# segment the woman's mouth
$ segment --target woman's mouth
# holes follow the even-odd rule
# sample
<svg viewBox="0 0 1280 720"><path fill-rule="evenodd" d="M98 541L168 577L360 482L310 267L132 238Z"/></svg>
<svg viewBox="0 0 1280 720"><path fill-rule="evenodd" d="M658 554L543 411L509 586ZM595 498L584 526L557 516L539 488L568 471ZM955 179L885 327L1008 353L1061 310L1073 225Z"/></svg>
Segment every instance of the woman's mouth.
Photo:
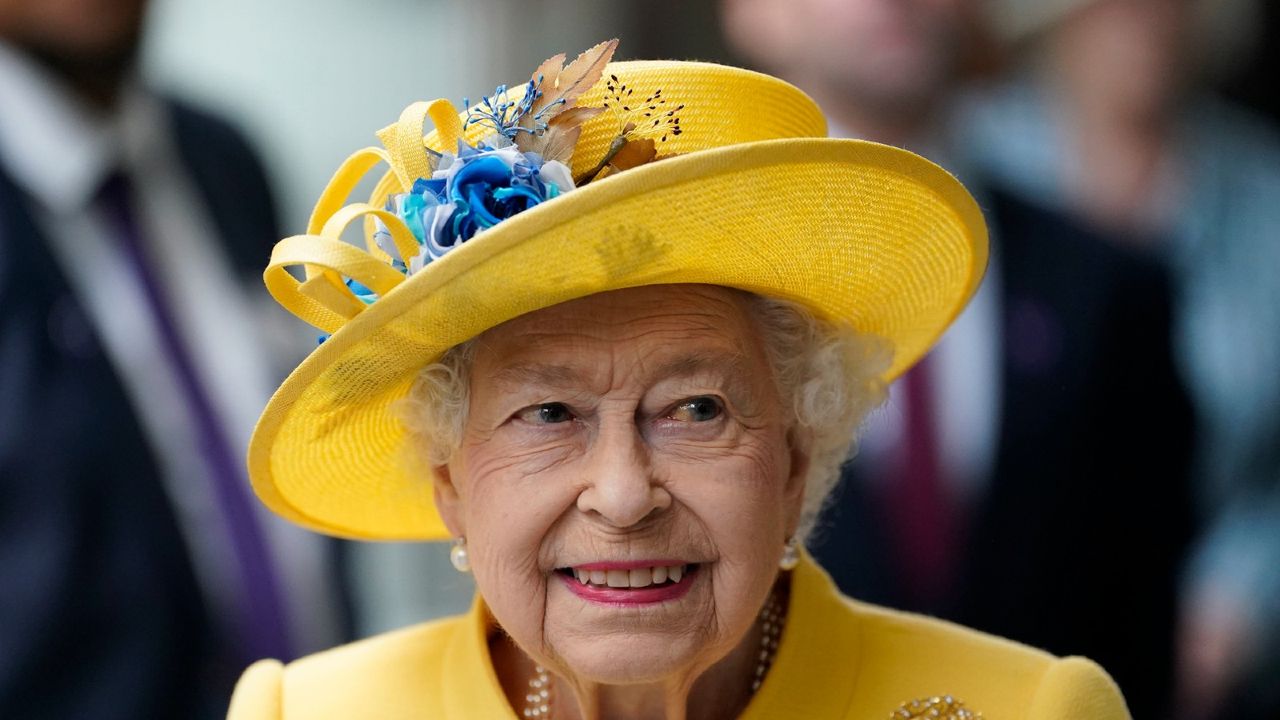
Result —
<svg viewBox="0 0 1280 720"><path fill-rule="evenodd" d="M576 596L592 602L610 605L629 605L650 604L678 599L688 592L699 569L698 563L660 562L602 562L557 569L556 573Z"/></svg>

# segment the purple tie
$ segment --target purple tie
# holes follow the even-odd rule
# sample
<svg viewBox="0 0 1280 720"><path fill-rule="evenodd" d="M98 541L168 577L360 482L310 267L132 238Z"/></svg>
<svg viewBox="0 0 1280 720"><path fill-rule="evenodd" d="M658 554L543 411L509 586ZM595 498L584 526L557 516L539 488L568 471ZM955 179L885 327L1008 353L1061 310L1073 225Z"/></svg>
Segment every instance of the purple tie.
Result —
<svg viewBox="0 0 1280 720"><path fill-rule="evenodd" d="M226 525L243 588L240 617L236 618L240 645L250 659L268 657L286 659L290 657L281 596L261 528L254 513L243 468L227 437L183 341L144 243L135 212L130 182L124 174L114 173L104 182L99 197L100 205L146 298L152 320L158 332L162 350L177 379L182 400L198 439L200 455L213 483L214 496Z"/></svg>
<svg viewBox="0 0 1280 720"><path fill-rule="evenodd" d="M948 491L940 460L940 444L934 425L937 404L931 376L934 359L928 356L903 376L906 391L905 434L899 471L888 489L889 508L905 591L914 609L934 611L944 601L955 574L958 551L957 503Z"/></svg>

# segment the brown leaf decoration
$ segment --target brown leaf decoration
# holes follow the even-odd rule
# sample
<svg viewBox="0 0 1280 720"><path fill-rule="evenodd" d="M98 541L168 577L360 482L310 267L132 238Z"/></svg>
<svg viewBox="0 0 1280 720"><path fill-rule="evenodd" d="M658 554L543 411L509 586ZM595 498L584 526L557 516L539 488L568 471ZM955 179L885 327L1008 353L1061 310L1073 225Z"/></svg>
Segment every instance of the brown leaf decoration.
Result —
<svg viewBox="0 0 1280 720"><path fill-rule="evenodd" d="M602 107L592 107L578 106L563 111L549 122L549 126L564 125L571 125L575 126L580 125L600 114L606 109Z"/></svg>
<svg viewBox="0 0 1280 720"><path fill-rule="evenodd" d="M624 171L652 161L656 155L656 147L654 141L648 137L639 139L628 139L618 152L614 155L608 164L616 171Z"/></svg>
<svg viewBox="0 0 1280 720"><path fill-rule="evenodd" d="M544 61L532 74L531 79L535 85L536 91L545 94L548 90L553 88L562 70L564 61L566 57L564 53L559 53ZM531 111L526 113L520 120L519 125L524 128L533 129L535 125L535 113ZM520 133L517 135L528 135L528 133ZM522 151L528 151L522 146Z"/></svg>
<svg viewBox="0 0 1280 720"><path fill-rule="evenodd" d="M553 86L559 76L566 58L565 53L559 53L543 62L534 72L531 78L537 86L538 90L545 92L547 88Z"/></svg>
<svg viewBox="0 0 1280 720"><path fill-rule="evenodd" d="M581 126L576 125L570 128L561 128L549 127L544 133L537 144L542 147L531 150L540 154L545 161L558 161L570 166L573 152L581 133ZM523 153L531 151L522 148Z"/></svg>
<svg viewBox="0 0 1280 720"><path fill-rule="evenodd" d="M543 94L535 100L524 120L530 123L527 127L532 127L533 120L541 110L559 101L558 109L547 110L542 119L549 120L550 116L564 111L572 107L579 96L598 82L606 65L611 59L618 44L617 38L596 45L585 51L566 67L559 68L564 56L560 55L545 61L534 75L535 81L539 73L544 77L539 87Z"/></svg>
<svg viewBox="0 0 1280 720"><path fill-rule="evenodd" d="M629 138L623 134L614 138L605 154L596 166L575 178L575 186L580 186L619 171L630 169L654 160L656 155L656 146L651 138Z"/></svg>
<svg viewBox="0 0 1280 720"><path fill-rule="evenodd" d="M548 127L540 134L522 133L517 136L516 143L522 152L535 152L540 154L545 161L559 160L567 165L571 164L572 155L581 132L581 124L603 112L603 107L573 107L557 115L548 123Z"/></svg>

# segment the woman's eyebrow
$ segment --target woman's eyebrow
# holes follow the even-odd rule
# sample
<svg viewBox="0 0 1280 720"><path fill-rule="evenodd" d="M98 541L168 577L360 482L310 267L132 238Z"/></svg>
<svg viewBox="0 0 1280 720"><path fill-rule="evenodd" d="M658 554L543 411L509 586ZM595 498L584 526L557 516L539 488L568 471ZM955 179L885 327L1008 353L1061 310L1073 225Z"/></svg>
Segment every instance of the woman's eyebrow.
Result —
<svg viewBox="0 0 1280 720"><path fill-rule="evenodd" d="M742 354L734 352L716 352L698 351L665 359L644 373L654 379L686 377L702 374L713 374L730 379L741 378L745 371ZM515 386L538 385L562 388L582 386L585 376L577 369L571 366L552 363L534 362L521 362L496 370L493 375L495 381L502 384Z"/></svg>
<svg viewBox="0 0 1280 720"><path fill-rule="evenodd" d="M714 374L731 380L741 378L745 371L742 353L730 352L714 352L700 351L667 359L657 364L650 372L650 376L656 379L676 377L686 377L703 374Z"/></svg>
<svg viewBox="0 0 1280 720"><path fill-rule="evenodd" d="M530 385L541 385L555 387L569 387L582 384L583 377L580 372L569 366L536 362L532 363L520 363L504 367L496 371L493 376L495 381L502 384L519 386Z"/></svg>

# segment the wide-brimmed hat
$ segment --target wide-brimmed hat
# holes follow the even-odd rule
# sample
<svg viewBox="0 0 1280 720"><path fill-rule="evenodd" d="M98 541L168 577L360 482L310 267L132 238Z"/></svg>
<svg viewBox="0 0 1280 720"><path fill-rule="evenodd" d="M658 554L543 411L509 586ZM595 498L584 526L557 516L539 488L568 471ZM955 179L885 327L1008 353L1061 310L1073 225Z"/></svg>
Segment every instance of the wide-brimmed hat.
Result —
<svg viewBox="0 0 1280 720"><path fill-rule="evenodd" d="M426 449L413 447L398 406L422 369L452 347L515 317L576 298L628 287L676 283L715 284L800 303L819 316L889 340L895 353L884 380L898 376L928 350L973 294L986 267L987 237L980 211L966 190L943 169L907 151L863 141L828 139L822 112L802 91L768 75L714 64L670 61L604 62L613 49L601 44L562 69L554 57L524 87L500 91L461 115L446 101L414 104L379 136L385 146L358 151L339 169L317 204L306 233L279 242L264 277L275 298L329 335L285 381L268 403L253 436L247 461L254 489L271 510L304 526L334 535L370 539L444 539L448 535L434 507L431 474L410 458ZM390 166L367 203L346 204L358 181L383 161ZM364 228L365 248L342 242L342 233L357 220ZM287 271L288 266L305 270L301 281ZM428 117L436 128L422 135Z"/></svg>

